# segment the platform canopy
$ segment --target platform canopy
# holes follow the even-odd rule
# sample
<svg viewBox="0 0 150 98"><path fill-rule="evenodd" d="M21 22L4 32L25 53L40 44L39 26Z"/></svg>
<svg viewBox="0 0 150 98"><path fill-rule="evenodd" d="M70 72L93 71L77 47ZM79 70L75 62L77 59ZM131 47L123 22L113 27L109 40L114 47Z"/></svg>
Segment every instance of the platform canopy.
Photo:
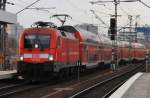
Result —
<svg viewBox="0 0 150 98"><path fill-rule="evenodd" d="M12 13L0 10L0 22L9 24L13 24L17 23L17 15Z"/></svg>

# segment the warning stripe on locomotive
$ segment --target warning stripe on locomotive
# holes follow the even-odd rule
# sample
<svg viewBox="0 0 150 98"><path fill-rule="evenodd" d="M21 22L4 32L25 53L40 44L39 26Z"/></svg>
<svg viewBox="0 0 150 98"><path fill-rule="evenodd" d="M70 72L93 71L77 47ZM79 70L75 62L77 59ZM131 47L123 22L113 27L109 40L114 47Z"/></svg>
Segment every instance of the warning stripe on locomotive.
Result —
<svg viewBox="0 0 150 98"><path fill-rule="evenodd" d="M48 58L49 54L24 54L24 56L23 54L24 58Z"/></svg>

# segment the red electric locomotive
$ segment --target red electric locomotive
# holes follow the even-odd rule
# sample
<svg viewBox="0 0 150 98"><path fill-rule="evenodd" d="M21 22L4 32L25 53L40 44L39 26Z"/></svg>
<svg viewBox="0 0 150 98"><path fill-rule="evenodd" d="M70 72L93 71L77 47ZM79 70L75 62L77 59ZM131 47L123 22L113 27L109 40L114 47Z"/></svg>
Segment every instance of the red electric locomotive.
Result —
<svg viewBox="0 0 150 98"><path fill-rule="evenodd" d="M36 79L41 80L41 78L46 78L56 74L67 75L76 72L78 65L80 65L80 69L88 69L92 68L97 67L99 63L111 63L112 51L111 41L107 38L103 37L99 38L96 34L83 30L77 27L67 26L56 27L53 23L49 22L36 22L34 27L25 30L21 33L19 50L20 54L20 59L18 62L18 68L17 66L18 75L32 80ZM127 43L126 45L125 42L119 42L117 52L119 61L126 61L126 59L130 57L129 56L133 59L138 59L136 58L143 59L144 57L144 47L139 46L134 44L133 43L129 52L129 48Z"/></svg>

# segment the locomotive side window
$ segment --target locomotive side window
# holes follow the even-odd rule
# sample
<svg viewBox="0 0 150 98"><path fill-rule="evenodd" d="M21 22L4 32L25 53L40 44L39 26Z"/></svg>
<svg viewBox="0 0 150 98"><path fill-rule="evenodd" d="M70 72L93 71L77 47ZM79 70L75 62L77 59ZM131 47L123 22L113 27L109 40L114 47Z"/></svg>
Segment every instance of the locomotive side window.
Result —
<svg viewBox="0 0 150 98"><path fill-rule="evenodd" d="M50 44L50 36L48 35L25 35L24 40L24 48L35 48L35 44L39 45L38 46L37 48L43 48L41 49L49 48Z"/></svg>

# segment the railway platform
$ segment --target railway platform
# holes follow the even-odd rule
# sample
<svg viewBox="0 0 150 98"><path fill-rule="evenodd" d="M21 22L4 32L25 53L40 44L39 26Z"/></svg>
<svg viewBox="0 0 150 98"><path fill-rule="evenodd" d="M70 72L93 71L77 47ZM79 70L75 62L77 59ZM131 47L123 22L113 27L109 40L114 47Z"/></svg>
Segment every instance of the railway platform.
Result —
<svg viewBox="0 0 150 98"><path fill-rule="evenodd" d="M136 74L132 77L119 88L108 98L150 98L150 73L144 73L140 72Z"/></svg>
<svg viewBox="0 0 150 98"><path fill-rule="evenodd" d="M0 71L0 79L5 79L13 77L16 73L18 71L14 70L10 70L6 71Z"/></svg>

